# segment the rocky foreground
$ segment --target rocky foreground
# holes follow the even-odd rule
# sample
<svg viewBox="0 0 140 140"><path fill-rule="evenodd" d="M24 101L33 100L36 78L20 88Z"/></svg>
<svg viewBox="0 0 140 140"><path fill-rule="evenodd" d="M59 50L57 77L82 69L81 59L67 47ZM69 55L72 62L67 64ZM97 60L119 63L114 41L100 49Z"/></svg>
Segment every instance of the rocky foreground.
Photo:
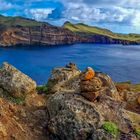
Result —
<svg viewBox="0 0 140 140"><path fill-rule="evenodd" d="M100 72L95 72L92 68L88 67L82 72L77 68L75 64L70 63L64 67L54 68L46 85L36 87L36 82L9 64L5 62L0 69L0 140L70 140L140 140L140 90L139 85L133 85L128 82L126 83L114 83L108 75Z"/></svg>

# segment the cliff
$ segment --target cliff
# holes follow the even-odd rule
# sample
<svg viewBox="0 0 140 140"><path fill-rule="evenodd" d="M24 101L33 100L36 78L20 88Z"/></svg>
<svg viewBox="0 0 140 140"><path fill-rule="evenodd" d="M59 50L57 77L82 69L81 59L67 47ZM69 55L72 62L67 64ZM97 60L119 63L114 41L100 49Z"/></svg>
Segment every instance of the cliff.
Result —
<svg viewBox="0 0 140 140"><path fill-rule="evenodd" d="M60 27L56 27L48 25L44 24L46 25L34 26L21 26L3 27L1 28L0 41L0 45L3 46L21 45L54 45L69 44L81 42L83 40L81 37L76 34L72 32L67 29L61 28Z"/></svg>
<svg viewBox="0 0 140 140"><path fill-rule="evenodd" d="M21 17L10 17L0 16L0 46L4 46L23 45L61 45L79 43L90 43L111 44L140 44L140 35L134 34L124 35L120 34L116 34L108 30L99 28L91 27L88 26L83 24L79 24L75 25L68 22L67 22L62 26L64 27L57 27L45 22L39 22L34 20Z"/></svg>

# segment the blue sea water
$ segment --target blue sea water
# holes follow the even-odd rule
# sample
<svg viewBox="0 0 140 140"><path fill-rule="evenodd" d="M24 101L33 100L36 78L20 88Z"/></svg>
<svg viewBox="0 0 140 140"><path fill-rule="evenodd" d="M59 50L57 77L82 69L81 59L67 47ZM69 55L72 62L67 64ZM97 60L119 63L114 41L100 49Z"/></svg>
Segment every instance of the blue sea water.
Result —
<svg viewBox="0 0 140 140"><path fill-rule="evenodd" d="M134 46L136 45L129 46L117 45L85 44L77 44L73 45L69 45L49 47L42 47L38 46L26 47L16 47L4 48L0 48L0 64L4 61L6 61L13 65L32 78L39 84L43 84L47 82L49 76L52 69L53 68L59 66L63 66L69 62L71 61L77 64L78 68L82 70L88 66L94 67L93 68L98 71L101 71L110 75L114 81L128 81L128 80L134 83L140 83L140 46Z"/></svg>

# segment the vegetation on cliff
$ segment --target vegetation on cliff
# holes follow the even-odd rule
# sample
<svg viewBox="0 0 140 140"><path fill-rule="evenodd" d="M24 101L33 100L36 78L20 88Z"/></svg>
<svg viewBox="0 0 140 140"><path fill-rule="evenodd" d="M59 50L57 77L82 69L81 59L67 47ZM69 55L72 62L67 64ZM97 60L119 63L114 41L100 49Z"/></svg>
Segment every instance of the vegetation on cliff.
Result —
<svg viewBox="0 0 140 140"><path fill-rule="evenodd" d="M84 33L97 34L106 36L116 39L126 40L133 41L140 41L140 34L125 34L115 33L107 29L97 27L93 26L90 26L82 23L74 24L73 24L69 22L65 22L63 26L63 27L68 29L74 32L81 33L83 32Z"/></svg>
<svg viewBox="0 0 140 140"><path fill-rule="evenodd" d="M66 44L83 43L91 43L112 44L122 44L126 45L135 44L140 44L140 35L138 34L120 34L114 33L106 29L104 29L96 27L89 26L81 23L77 24L73 24L69 22L67 22L62 26L64 27L58 27L51 25L46 22L42 22L36 21L35 20L21 17L8 17L0 15L0 46L4 46L25 45L62 45Z"/></svg>
<svg viewBox="0 0 140 140"><path fill-rule="evenodd" d="M41 26L43 24L49 24L45 22L41 22L31 19L25 18L18 16L13 17L0 15L0 25L7 26Z"/></svg>

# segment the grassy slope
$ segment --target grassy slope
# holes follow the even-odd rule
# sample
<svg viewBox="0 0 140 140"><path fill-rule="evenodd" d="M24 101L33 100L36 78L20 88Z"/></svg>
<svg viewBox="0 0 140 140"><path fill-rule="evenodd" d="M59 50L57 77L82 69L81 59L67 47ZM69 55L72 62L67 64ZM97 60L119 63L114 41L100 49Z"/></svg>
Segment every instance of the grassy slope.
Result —
<svg viewBox="0 0 140 140"><path fill-rule="evenodd" d="M128 89L135 92L139 92L140 90L140 83L136 84L133 84L129 81L125 81L127 82L121 82L115 83L116 87L117 87L121 90Z"/></svg>
<svg viewBox="0 0 140 140"><path fill-rule="evenodd" d="M18 25L23 26L38 26L44 24L43 22L39 22L34 20L21 17L8 17L0 15L0 23L1 25L10 26L14 26ZM47 24L46 22L45 24Z"/></svg>
<svg viewBox="0 0 140 140"><path fill-rule="evenodd" d="M114 33L111 31L103 28L99 28L94 26L89 26L81 23L75 24L69 23L71 22L66 22L63 26L63 27L68 29L74 32L80 32L93 33L103 35L108 36L112 38L120 39L125 40L136 41L140 41L140 34L122 34Z"/></svg>

